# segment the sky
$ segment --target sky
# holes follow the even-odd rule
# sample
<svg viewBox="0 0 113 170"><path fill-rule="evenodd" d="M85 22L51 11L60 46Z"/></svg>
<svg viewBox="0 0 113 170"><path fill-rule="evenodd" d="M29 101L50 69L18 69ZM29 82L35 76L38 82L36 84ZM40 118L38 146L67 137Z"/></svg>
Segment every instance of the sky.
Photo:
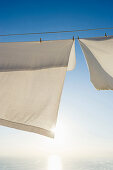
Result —
<svg viewBox="0 0 113 170"><path fill-rule="evenodd" d="M90 76L85 59L77 40L75 41L76 58L76 68L72 71L67 72L61 99L58 117L55 139L50 139L47 137L31 133L0 126L0 156L33 156L53 154L60 154L64 156L72 156L76 157L89 156L113 156L113 91L97 91L90 81ZM96 0L92 0L66 1L62 0L52 1L28 1L30 0L24 1L6 1L0 0L0 34L19 33L54 31L65 30L84 29L106 27L113 27L113 1L111 0L106 1ZM0 37L0 42L34 41L39 41L40 37L44 40L71 39L73 36L82 38L85 37L104 36L105 32L109 35L113 35L113 30L102 30L100 31L95 31L71 33L40 35L19 36L5 37Z"/></svg>

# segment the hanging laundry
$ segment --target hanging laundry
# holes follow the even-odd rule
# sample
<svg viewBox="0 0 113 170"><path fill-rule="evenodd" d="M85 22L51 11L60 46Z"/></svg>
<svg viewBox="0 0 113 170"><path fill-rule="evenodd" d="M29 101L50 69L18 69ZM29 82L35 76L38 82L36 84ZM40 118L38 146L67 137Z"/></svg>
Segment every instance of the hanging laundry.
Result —
<svg viewBox="0 0 113 170"><path fill-rule="evenodd" d="M54 133L52 132L52 128L54 128L56 124L57 117L60 100L62 90L65 77L66 71L74 69L75 65L75 42L72 40L58 40L56 41L52 41L32 42L20 42L0 43L0 125L41 134L50 137L54 137Z"/></svg>
<svg viewBox="0 0 113 170"><path fill-rule="evenodd" d="M90 77L91 81L95 87L96 89L103 90L113 90L113 36L108 36L110 37L100 37L94 38L80 39L79 42L85 56L89 69L90 73Z"/></svg>

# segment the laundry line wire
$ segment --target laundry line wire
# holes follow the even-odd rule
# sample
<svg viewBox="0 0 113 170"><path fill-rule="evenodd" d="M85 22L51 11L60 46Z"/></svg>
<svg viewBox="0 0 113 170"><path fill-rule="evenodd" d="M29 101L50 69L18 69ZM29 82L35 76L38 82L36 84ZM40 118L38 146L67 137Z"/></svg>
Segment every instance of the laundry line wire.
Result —
<svg viewBox="0 0 113 170"><path fill-rule="evenodd" d="M113 29L113 27L108 27L104 28L99 28L85 29L71 30L66 30L68 31L64 30L59 31L47 32L36 32L34 33L30 32L32 33L28 33L14 34L2 34L4 35L1 34L0 36L3 36L1 37L6 36L17 36L30 35L39 35L48 34L52 34L65 33L79 32L92 31L101 30L112 29Z"/></svg>

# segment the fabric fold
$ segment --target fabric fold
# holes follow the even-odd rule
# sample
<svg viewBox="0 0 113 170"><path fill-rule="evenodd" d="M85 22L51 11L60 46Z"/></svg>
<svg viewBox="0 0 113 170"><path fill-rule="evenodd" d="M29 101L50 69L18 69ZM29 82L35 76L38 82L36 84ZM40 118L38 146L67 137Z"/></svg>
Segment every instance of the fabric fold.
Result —
<svg viewBox="0 0 113 170"><path fill-rule="evenodd" d="M52 131L56 124L60 100L63 86L66 73L66 71L74 69L75 65L75 45L73 40L59 40L55 41L33 42L22 42L0 43L0 125L27 131L32 132L51 137L54 137L54 133Z"/></svg>
<svg viewBox="0 0 113 170"><path fill-rule="evenodd" d="M113 90L113 36L108 36L110 37L98 37L94 38L80 39L79 42L85 56L89 69L90 73L90 77L91 81L95 87L96 89L101 90Z"/></svg>

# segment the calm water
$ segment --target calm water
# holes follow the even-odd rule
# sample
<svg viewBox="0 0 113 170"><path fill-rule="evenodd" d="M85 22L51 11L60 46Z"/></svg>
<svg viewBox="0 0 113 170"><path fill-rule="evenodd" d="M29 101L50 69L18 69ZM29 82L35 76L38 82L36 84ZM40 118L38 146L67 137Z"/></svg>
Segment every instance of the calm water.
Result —
<svg viewBox="0 0 113 170"><path fill-rule="evenodd" d="M12 159L0 158L0 170L113 170L113 159L107 160L103 160L99 161L95 160L76 160L64 160L66 159L61 160L61 158L57 156L50 156L49 158L43 159L42 158L38 160L34 159Z"/></svg>

